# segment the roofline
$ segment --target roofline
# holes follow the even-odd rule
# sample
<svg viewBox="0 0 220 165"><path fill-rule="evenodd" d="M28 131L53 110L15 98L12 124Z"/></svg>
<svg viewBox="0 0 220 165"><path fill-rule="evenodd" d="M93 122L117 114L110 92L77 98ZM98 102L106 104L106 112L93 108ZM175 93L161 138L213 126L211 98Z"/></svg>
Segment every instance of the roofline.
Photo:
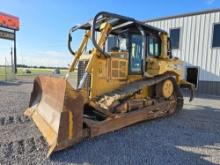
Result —
<svg viewBox="0 0 220 165"><path fill-rule="evenodd" d="M206 10L195 12L188 13L176 15L173 16L161 17L153 19L144 20L145 23L150 22L164 20L178 18L182 17L186 17L191 16L204 14L216 12L220 12L220 8L215 8L217 9Z"/></svg>

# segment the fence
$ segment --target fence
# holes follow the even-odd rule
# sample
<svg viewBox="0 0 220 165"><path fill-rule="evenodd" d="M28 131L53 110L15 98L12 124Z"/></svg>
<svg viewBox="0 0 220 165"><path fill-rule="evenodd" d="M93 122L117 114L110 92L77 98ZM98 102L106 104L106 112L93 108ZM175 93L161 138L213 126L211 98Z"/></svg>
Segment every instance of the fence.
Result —
<svg viewBox="0 0 220 165"><path fill-rule="evenodd" d="M10 63L7 59L8 58L5 58L4 65L1 65L0 68L0 80L3 81L12 81L16 79L16 76L14 72L14 66L12 61L12 59Z"/></svg>

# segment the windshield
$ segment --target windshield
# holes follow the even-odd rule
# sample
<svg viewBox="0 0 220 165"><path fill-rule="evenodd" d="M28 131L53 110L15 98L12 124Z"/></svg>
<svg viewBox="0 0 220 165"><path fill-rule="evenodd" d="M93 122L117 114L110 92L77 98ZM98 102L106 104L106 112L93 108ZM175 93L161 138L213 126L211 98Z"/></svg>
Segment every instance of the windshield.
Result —
<svg viewBox="0 0 220 165"><path fill-rule="evenodd" d="M125 35L121 35L117 36L115 35L111 35L108 37L107 44L107 50L108 52L121 51L128 51L128 47L127 46L128 40L126 36Z"/></svg>

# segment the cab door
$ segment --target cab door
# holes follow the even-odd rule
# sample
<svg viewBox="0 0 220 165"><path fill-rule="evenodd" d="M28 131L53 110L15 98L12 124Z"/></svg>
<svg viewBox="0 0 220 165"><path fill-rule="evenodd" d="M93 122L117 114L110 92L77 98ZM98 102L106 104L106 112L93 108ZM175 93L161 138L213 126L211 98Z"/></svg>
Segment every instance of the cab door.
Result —
<svg viewBox="0 0 220 165"><path fill-rule="evenodd" d="M142 37L141 35L133 34L130 37L130 49L129 54L130 52L129 59L129 74L132 75L141 75L142 73L142 68L143 70L142 65Z"/></svg>

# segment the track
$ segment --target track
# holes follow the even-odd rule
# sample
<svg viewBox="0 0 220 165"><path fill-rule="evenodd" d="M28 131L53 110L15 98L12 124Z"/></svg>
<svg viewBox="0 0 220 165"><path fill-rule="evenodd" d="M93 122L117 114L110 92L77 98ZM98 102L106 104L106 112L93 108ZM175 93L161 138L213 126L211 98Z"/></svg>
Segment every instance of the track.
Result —
<svg viewBox="0 0 220 165"><path fill-rule="evenodd" d="M173 112L176 112L182 109L183 105L183 97L180 91L175 79L173 78L175 75L176 74L168 73L166 74L160 75L156 77L152 78L146 78L142 80L139 80L130 84L126 85L125 86L112 91L112 92L104 94L98 98L97 103L100 107L107 110L108 109L112 106L114 102L124 100L126 100L133 96L135 93L142 89L146 86L149 86L158 85L162 82L167 79L169 79L173 82L174 86L174 95L176 102L175 111Z"/></svg>
<svg viewBox="0 0 220 165"><path fill-rule="evenodd" d="M35 150L44 150L44 149L47 145L44 140L42 136L41 137L35 138L34 137L17 141L15 141L7 143L0 143L0 150L2 154L3 158L5 158L22 155L30 154L31 152L35 152Z"/></svg>
<svg viewBox="0 0 220 165"><path fill-rule="evenodd" d="M27 117L23 115L14 115L16 116L12 116L0 117L0 126L3 126L13 124L20 124L30 122L30 118Z"/></svg>
<svg viewBox="0 0 220 165"><path fill-rule="evenodd" d="M29 83L11 84L6 84L0 85L0 90L1 96L4 96L0 100L0 106L1 104L0 111L0 164L41 164L46 159L47 149L46 143L40 133L31 120L31 119L23 115L24 110L27 108L32 87L32 79L27 81Z"/></svg>
<svg viewBox="0 0 220 165"><path fill-rule="evenodd" d="M34 159L33 161L31 158L37 154L40 157L42 162L46 157L47 149L48 147L46 142L37 129L32 123L30 119L22 115L14 115L16 116L12 116L2 117L0 119L0 130L1 134L0 141L0 164L19 164L19 162L24 160L28 162L28 159L30 164L36 164ZM40 162L38 161L36 160L36 162Z"/></svg>

